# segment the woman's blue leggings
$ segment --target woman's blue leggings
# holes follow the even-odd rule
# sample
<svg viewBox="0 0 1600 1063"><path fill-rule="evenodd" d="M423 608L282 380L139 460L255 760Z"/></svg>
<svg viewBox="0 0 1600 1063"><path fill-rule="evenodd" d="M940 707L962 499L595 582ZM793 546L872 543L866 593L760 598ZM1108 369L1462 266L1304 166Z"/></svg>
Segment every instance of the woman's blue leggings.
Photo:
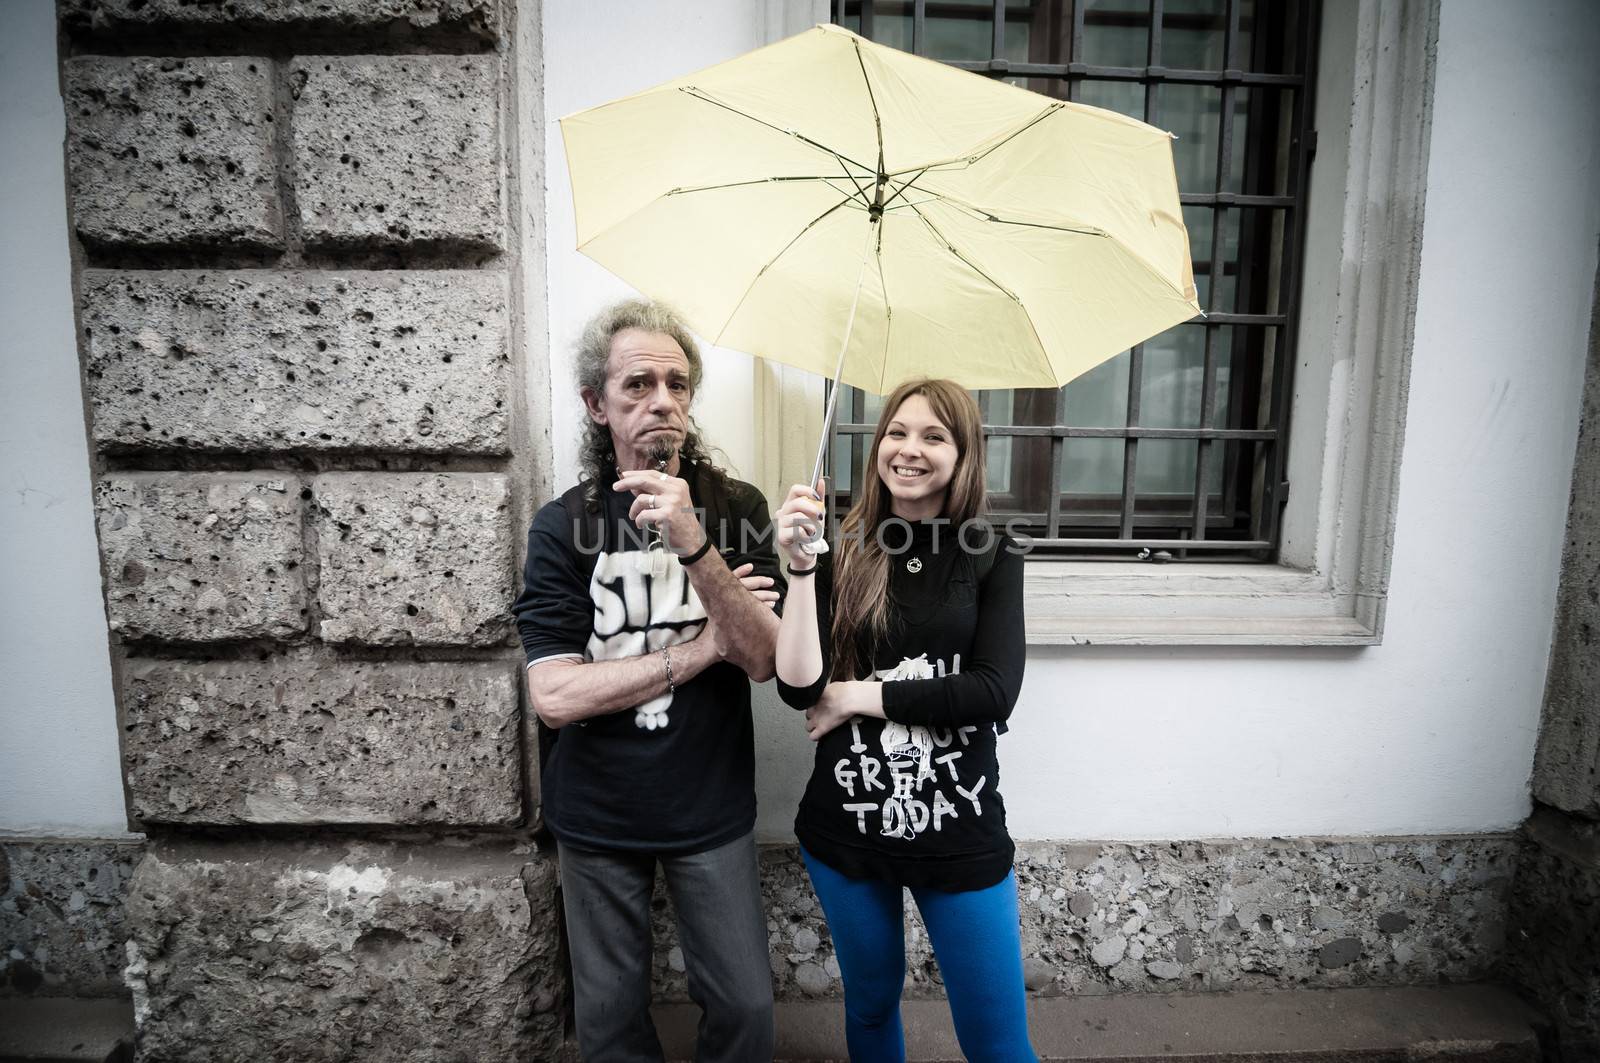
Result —
<svg viewBox="0 0 1600 1063"><path fill-rule="evenodd" d="M955 893L914 887L912 893L926 926L946 989L957 1036L964 1055L973 1063L1037 1063L1028 1037L1015 876L1010 872L1002 882L982 890ZM846 1034L851 1060L857 1063L902 1063L906 1059L899 1005L906 972L901 887L884 882L852 879L841 874L802 848L801 852L828 922L845 987Z"/></svg>

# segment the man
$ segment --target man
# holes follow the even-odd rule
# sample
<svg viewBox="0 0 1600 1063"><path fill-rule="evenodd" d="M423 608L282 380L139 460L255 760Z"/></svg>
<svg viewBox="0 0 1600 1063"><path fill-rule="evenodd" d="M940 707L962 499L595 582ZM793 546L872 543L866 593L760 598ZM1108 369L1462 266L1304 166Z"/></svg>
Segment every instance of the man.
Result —
<svg viewBox="0 0 1600 1063"><path fill-rule="evenodd" d="M692 998L703 1008L698 1060L748 1063L773 1057L772 998L766 927L754 844L753 731L748 681L773 675L778 574L766 504L759 491L712 467L688 413L701 373L701 356L685 325L656 303L625 302L601 312L587 327L579 346L578 386L587 410L580 484L540 510L531 526L523 591L513 608L526 654L529 701L553 740L541 758L544 819L557 840L573 973L579 1046L586 1063L663 1059L649 1012L652 951L649 902L658 861L673 899Z"/></svg>

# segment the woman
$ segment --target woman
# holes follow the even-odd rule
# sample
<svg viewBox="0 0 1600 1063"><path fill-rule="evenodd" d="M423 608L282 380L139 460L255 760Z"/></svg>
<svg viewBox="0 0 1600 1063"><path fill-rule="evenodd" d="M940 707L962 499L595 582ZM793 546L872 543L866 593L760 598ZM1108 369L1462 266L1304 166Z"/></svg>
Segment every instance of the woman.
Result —
<svg viewBox="0 0 1600 1063"><path fill-rule="evenodd" d="M794 825L810 875L829 924L845 985L846 1031L852 1061L904 1060L899 1003L905 968L900 887L909 887L927 926L964 1054L973 1061L1034 1061L1027 1033L1013 852L998 786L996 740L1016 700L1023 675L1022 558L1014 545L983 522L985 461L980 413L969 393L947 380L917 380L902 385L888 398L871 443L872 467L831 551L818 557L801 549L823 513L818 494L802 484L792 488L776 522L791 577L778 639L776 665L780 694L792 706L806 710L808 735L817 743L815 764Z"/></svg>

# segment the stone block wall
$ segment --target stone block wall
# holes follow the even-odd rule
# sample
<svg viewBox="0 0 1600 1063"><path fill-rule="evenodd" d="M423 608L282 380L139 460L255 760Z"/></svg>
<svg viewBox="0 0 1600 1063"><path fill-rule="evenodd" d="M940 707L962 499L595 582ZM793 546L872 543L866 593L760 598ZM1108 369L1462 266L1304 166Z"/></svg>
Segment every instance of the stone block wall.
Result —
<svg viewBox="0 0 1600 1063"><path fill-rule="evenodd" d="M1600 645L1600 425L1600 279L1597 275L1586 372L1551 653L1531 788L1535 809L1524 829L1524 841L1512 914L1513 935L1506 969L1553 1020L1552 1036L1561 1060L1600 1060Z"/></svg>
<svg viewBox="0 0 1600 1063"><path fill-rule="evenodd" d="M113 957L92 941L95 962L127 968L144 1059L549 1059L560 1043L564 1008L553 857L534 846L536 749L521 702L520 655L509 621L522 528L545 492L523 385L545 342L521 331L524 270L543 270L539 236L515 225L524 188L538 186L541 104L520 55L538 8L495 0L60 0L63 98L81 360L131 826L150 840L131 876ZM60 906L17 890L27 862L12 858L5 903L40 919ZM10 983L50 981L47 958L10 966ZM59 919L38 931L49 947L76 923Z"/></svg>
<svg viewBox="0 0 1600 1063"><path fill-rule="evenodd" d="M240 839L224 843L163 841L153 844L131 882L127 913L133 934L128 971L144 1058L224 1061L397 1059L441 1062L554 1058L558 1048L562 976L555 937L544 931L554 920L554 865L507 841L445 844L376 841L315 843Z"/></svg>

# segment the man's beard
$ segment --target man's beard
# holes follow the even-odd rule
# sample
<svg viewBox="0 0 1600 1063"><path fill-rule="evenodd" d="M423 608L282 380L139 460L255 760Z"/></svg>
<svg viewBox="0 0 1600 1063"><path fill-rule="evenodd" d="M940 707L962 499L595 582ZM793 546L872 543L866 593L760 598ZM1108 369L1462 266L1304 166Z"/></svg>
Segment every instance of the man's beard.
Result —
<svg viewBox="0 0 1600 1063"><path fill-rule="evenodd" d="M648 460L659 468L664 468L672 460L677 448L669 441L658 439L651 443L648 453Z"/></svg>

